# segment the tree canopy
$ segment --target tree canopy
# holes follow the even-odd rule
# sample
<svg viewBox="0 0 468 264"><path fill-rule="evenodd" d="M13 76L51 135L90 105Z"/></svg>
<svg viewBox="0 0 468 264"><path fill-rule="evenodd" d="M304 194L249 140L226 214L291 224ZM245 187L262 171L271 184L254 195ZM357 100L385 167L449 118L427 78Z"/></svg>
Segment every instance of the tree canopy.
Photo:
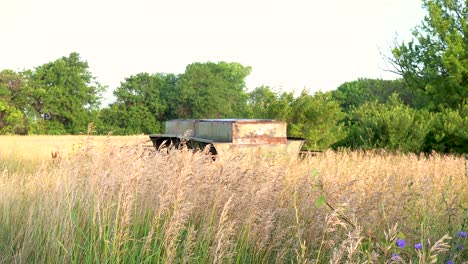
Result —
<svg viewBox="0 0 468 264"><path fill-rule="evenodd" d="M25 101L23 89L25 80L22 75L10 70L4 70L0 72L0 134L27 134L27 119L23 110L27 108L27 104Z"/></svg>
<svg viewBox="0 0 468 264"><path fill-rule="evenodd" d="M444 108L461 109L467 103L468 93L468 9L466 0L423 0L423 7L428 11L422 24L414 29L413 33L414 39L406 43L397 44L392 51L394 57L390 60L395 67L396 72L400 74L412 89L420 96L425 96L426 108L433 110L440 110Z"/></svg>
<svg viewBox="0 0 468 264"><path fill-rule="evenodd" d="M176 112L180 118L210 118L237 117L242 113L247 97L245 90L245 79L251 72L251 67L246 67L238 63L232 63L222 62L216 63L209 62L205 63L195 63L188 65L184 73L180 77L177 85L177 89L179 96L178 107Z"/></svg>
<svg viewBox="0 0 468 264"><path fill-rule="evenodd" d="M169 74L155 74L141 73L125 79L121 84L114 92L116 98L116 102L110 104L108 108L102 110L101 117L103 124L102 130L114 131L114 133L119 134L158 133L162 132L162 122L165 118L165 113L169 103L160 96L168 87L174 88L172 81L175 75Z"/></svg>
<svg viewBox="0 0 468 264"><path fill-rule="evenodd" d="M341 107L344 111L349 112L354 108L358 107L367 102L371 102L375 101L381 103L388 102L393 93L397 93L400 99L406 104L412 106L416 106L417 104L415 96L406 83L402 79L392 80L373 79L361 78L357 80L341 84L337 89L332 91L332 97L340 103Z"/></svg>
<svg viewBox="0 0 468 264"><path fill-rule="evenodd" d="M274 119L285 121L289 120L291 116L292 112L292 105L294 98L292 92L276 92L271 88L267 86L261 86L256 88L248 94L246 113L246 117L247 116L251 118Z"/></svg>
<svg viewBox="0 0 468 264"><path fill-rule="evenodd" d="M78 53L71 53L68 57L64 57L37 67L34 70L23 73L29 78L26 84L28 105L32 108L32 114L37 121L36 132L43 133L49 133L56 134L69 133L74 134L85 131L88 123L93 121L92 112L99 108L101 95L104 87L97 82L89 70L88 62L82 61Z"/></svg>

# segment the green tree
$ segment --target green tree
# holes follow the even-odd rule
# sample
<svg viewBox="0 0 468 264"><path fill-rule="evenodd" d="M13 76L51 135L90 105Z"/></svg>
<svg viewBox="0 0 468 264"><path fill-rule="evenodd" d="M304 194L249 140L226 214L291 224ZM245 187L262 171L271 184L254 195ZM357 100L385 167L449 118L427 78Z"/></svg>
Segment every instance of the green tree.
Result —
<svg viewBox="0 0 468 264"><path fill-rule="evenodd" d="M165 110L170 102L164 101L161 97L162 91L168 92L169 87L175 88L173 81L175 75L169 74L155 74L141 73L125 79L125 81L113 92L117 99L115 103L113 103L107 108L102 110L101 117L104 124L103 130L112 130L116 134L122 134L157 133L162 132L162 121L165 121Z"/></svg>
<svg viewBox="0 0 468 264"><path fill-rule="evenodd" d="M19 109L25 109L27 106L27 98L26 84L27 80L25 76L21 73L17 73L11 70L4 70L0 72L0 99L10 102Z"/></svg>
<svg viewBox="0 0 468 264"><path fill-rule="evenodd" d="M10 79L11 71L7 70L3 70L5 71L0 72L0 100L6 101L10 101L11 99L11 93L10 89L11 83Z"/></svg>
<svg viewBox="0 0 468 264"><path fill-rule="evenodd" d="M412 89L427 97L427 108L431 110L440 110L447 107L454 109L461 109L467 103L468 93L468 25L467 21L468 15L467 0L423 0L423 7L428 11L421 25L414 29L413 33L414 39L409 42L398 45L392 50L394 58L390 59L396 70L402 76Z"/></svg>
<svg viewBox="0 0 468 264"><path fill-rule="evenodd" d="M319 92L312 96L305 91L303 91L299 97L294 100L292 107L292 115L288 122L288 135L294 137L301 137L306 139L304 147L310 150L324 150L328 148L334 143L338 141L344 137L343 129L339 122L345 115L341 110L339 103L333 99L330 93L325 93Z"/></svg>
<svg viewBox="0 0 468 264"><path fill-rule="evenodd" d="M163 80L160 84L160 97L161 103L164 107L164 113L160 120L164 121L179 118L177 112L179 108L180 98L179 91L177 86L180 75L170 74L164 74Z"/></svg>
<svg viewBox="0 0 468 264"><path fill-rule="evenodd" d="M179 96L176 101L177 105L176 113L179 118L216 118L239 117L244 111L246 105L247 95L245 91L245 79L251 72L251 67L245 67L238 63L219 62L219 63L208 62L206 63L195 63L188 65L184 73L180 77L178 82L177 89Z"/></svg>
<svg viewBox="0 0 468 264"><path fill-rule="evenodd" d="M394 80L371 79L362 78L350 82L346 82L339 86L336 90L332 91L332 97L339 102L343 110L348 113L355 108L360 106L367 102L371 102L376 101L380 103L384 103L388 101L392 94L397 93L403 102L409 105L416 106L415 97L413 93L402 79Z"/></svg>
<svg viewBox="0 0 468 264"><path fill-rule="evenodd" d="M287 121L290 117L292 112L292 104L294 100L294 97L292 93L283 92L281 93L273 91L270 87L266 86L258 87L248 94L247 106L246 111L249 112L245 115L251 118L268 119L275 119L283 121Z"/></svg>
<svg viewBox="0 0 468 264"><path fill-rule="evenodd" d="M27 84L28 94L28 102L34 111L36 121L35 132L49 134L66 133L75 134L86 131L88 123L92 121L92 112L96 110L99 106L99 100L104 87L99 84L92 75L87 62L82 61L78 53L71 53L68 57L64 57L49 63L40 66L31 71L25 72L29 79Z"/></svg>
<svg viewBox="0 0 468 264"><path fill-rule="evenodd" d="M0 134L27 134L28 132L27 120L24 113L26 110L27 105L24 96L24 79L22 75L10 70L3 70L0 74Z"/></svg>

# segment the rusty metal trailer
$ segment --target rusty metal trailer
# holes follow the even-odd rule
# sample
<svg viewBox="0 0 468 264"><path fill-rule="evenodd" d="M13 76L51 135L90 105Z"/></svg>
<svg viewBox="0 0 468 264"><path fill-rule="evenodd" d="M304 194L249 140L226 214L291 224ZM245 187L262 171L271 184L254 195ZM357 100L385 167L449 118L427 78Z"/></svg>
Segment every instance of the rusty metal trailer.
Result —
<svg viewBox="0 0 468 264"><path fill-rule="evenodd" d="M298 155L304 142L304 139L292 138L287 138L287 127L286 123L269 119L191 119L189 120L171 120L166 122L165 134L151 134L149 136L155 147L159 150L164 144L168 146L171 144L175 146L179 145L183 140L189 148L204 148L208 145L212 154L223 155L227 152L231 152L236 151L244 153L256 154L261 155L267 153L278 153L290 155Z"/></svg>

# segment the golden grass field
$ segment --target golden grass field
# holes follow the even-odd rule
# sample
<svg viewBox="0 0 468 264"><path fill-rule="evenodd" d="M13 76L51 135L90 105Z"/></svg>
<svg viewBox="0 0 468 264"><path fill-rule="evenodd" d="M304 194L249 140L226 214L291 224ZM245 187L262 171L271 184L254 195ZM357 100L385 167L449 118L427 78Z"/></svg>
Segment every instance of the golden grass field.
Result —
<svg viewBox="0 0 468 264"><path fill-rule="evenodd" d="M38 160L36 159L45 160L51 157L51 152L58 152L65 156L67 156L75 150L87 139L87 135L81 135L77 136L73 135L59 136L48 136L39 135L35 136L0 136L0 158L6 156L15 155L20 158ZM101 147L107 139L111 141L111 143L120 146L129 145L133 145L140 141L146 140L148 136L113 136L109 138L106 136L93 136L92 139L97 147Z"/></svg>
<svg viewBox="0 0 468 264"><path fill-rule="evenodd" d="M33 136L29 137L0 137L0 263L306 263L448 263L466 263L468 242L463 236L468 224L468 181L464 157L434 154L428 157L397 153L346 151L336 152L328 151L317 157L242 157L234 154L215 160L203 153L183 149L157 153L148 150L146 137L118 137ZM65 154L53 160L49 151L57 147ZM396 243L399 238L406 241L405 248ZM28 166L31 156L38 160ZM417 243L422 244L421 249L414 249Z"/></svg>

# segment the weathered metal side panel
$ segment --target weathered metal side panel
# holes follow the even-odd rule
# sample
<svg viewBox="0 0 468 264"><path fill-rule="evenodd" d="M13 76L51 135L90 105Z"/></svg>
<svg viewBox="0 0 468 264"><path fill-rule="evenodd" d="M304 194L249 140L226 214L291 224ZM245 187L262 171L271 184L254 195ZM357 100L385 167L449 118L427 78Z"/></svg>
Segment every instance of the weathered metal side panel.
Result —
<svg viewBox="0 0 468 264"><path fill-rule="evenodd" d="M165 133L168 134L172 134L180 136L183 136L188 132L187 136L194 136L195 134L195 121L193 120L171 120L166 122L166 129Z"/></svg>
<svg viewBox="0 0 468 264"><path fill-rule="evenodd" d="M242 122L238 123L232 123L232 143L236 145L259 144L278 145L283 145L287 143L286 123L282 122Z"/></svg>
<svg viewBox="0 0 468 264"><path fill-rule="evenodd" d="M195 136L199 138L204 138L219 142L232 142L232 122L230 121L223 122L221 121L214 122L208 121L201 121L201 120L195 123L195 132L196 130Z"/></svg>
<svg viewBox="0 0 468 264"><path fill-rule="evenodd" d="M289 155L294 156L298 155L300 152L304 143L304 140L302 139L288 139L287 141L287 145L286 150Z"/></svg>

